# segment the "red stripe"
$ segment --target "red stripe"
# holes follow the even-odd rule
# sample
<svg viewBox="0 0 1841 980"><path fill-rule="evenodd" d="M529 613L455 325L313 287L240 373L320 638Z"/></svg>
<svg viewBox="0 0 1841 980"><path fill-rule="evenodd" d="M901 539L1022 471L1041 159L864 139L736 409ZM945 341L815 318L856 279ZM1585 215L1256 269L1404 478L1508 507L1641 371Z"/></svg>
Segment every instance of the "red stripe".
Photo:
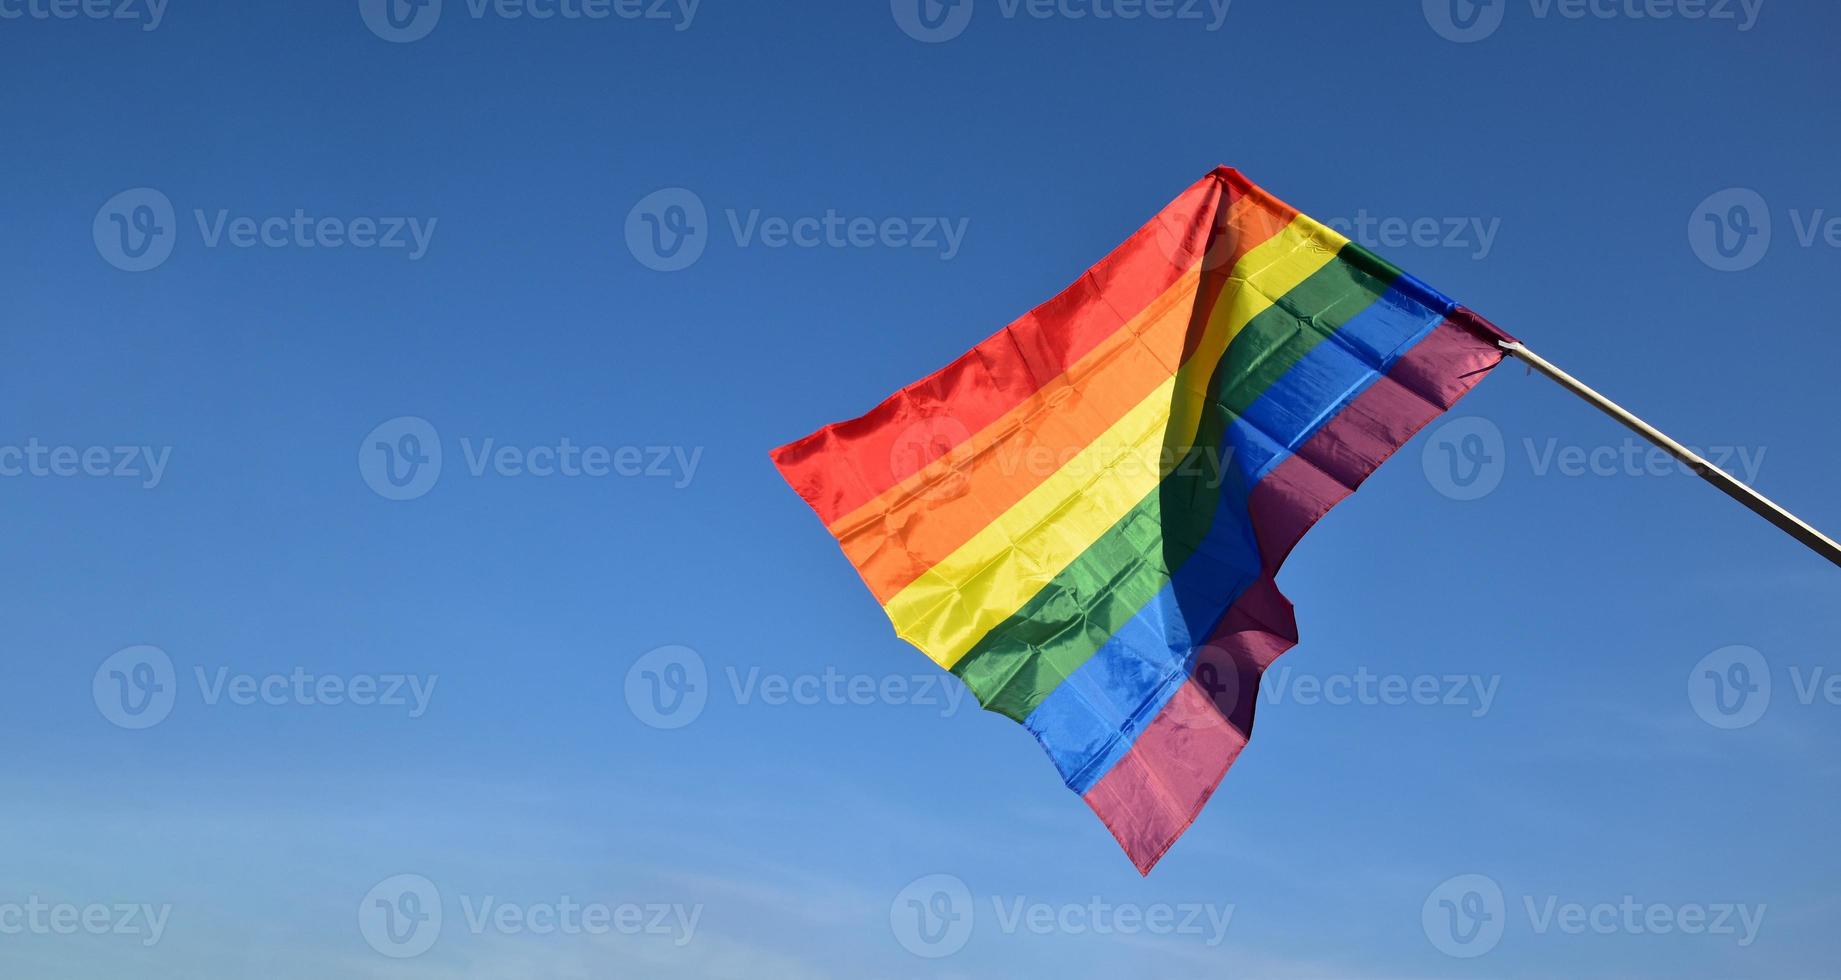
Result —
<svg viewBox="0 0 1841 980"><path fill-rule="evenodd" d="M893 461L905 433L930 419L948 415L952 423L930 433L929 450L937 457L1004 415L1067 369L1174 284L1207 246L1218 215L1252 187L1236 172L1222 167L1193 185L1117 249L1060 294L978 345L943 369L904 388L860 418L831 425L773 451L772 457L785 478L829 526L915 471L915 460Z"/></svg>
<svg viewBox="0 0 1841 980"><path fill-rule="evenodd" d="M1258 685L1264 670L1299 640L1292 606L1277 589L1274 576L1299 540L1329 510L1353 492L1378 466L1479 382L1504 356L1495 341L1508 335L1461 307L1405 356L1255 487L1249 499L1249 514L1258 538L1266 575L1234 604L1198 656L1195 672L1121 760L1086 795L1085 800L1108 827L1142 873L1147 873L1190 825L1244 747L1251 732Z"/></svg>

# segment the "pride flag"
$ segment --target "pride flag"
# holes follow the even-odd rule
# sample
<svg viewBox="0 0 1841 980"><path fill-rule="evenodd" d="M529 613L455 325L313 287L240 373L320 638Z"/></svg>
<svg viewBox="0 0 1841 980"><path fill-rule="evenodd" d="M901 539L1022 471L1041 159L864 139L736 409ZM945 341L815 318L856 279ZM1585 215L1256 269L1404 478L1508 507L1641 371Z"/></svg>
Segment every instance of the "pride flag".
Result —
<svg viewBox="0 0 1841 980"><path fill-rule="evenodd" d="M1145 874L1189 826L1248 740L1261 673L1299 639L1292 610L1273 578L1300 537L1422 427L1442 413L1501 361L1503 333L1467 309L1224 167L1195 184L1073 285L937 372L900 390L862 417L829 425L772 453L781 474L823 520L903 638L961 679L983 706L1023 724Z"/></svg>

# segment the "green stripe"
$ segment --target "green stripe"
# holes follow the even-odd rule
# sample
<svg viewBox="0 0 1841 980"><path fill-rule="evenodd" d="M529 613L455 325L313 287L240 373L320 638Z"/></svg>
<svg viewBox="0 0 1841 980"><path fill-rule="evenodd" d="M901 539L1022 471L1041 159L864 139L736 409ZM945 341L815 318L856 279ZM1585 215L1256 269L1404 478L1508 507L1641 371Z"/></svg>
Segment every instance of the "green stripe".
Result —
<svg viewBox="0 0 1841 980"><path fill-rule="evenodd" d="M1383 295L1401 275L1401 271L1351 242L1331 262L1248 323L1211 374L1205 409L1195 441L1180 465L1153 491L1018 611L989 632L953 669L985 707L1020 721L1157 594L1210 533L1223 483L1219 448L1229 425L1309 352Z"/></svg>

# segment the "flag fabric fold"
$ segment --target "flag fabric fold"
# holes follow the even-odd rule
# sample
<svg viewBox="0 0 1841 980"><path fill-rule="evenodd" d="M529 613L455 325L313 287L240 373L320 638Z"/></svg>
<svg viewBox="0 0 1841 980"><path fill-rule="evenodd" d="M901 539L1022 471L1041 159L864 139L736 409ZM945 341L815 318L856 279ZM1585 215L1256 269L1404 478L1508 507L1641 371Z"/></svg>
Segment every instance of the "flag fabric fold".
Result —
<svg viewBox="0 0 1841 980"><path fill-rule="evenodd" d="M1420 429L1448 409L1503 358L1494 325L1224 167L1200 180L1066 290L937 372L900 390L862 417L823 428L772 453L780 472L825 523L903 638L961 679L983 706L1023 724L1145 874L1183 834L1248 741L1260 674L1299 640L1292 608L1274 583L1280 566L1302 535Z"/></svg>

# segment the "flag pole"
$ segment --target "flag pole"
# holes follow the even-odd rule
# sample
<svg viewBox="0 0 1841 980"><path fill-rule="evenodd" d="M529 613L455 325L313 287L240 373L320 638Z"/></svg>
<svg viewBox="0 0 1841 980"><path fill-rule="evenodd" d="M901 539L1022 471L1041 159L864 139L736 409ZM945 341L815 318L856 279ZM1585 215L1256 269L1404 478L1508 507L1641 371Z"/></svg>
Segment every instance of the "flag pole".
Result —
<svg viewBox="0 0 1841 980"><path fill-rule="evenodd" d="M1841 567L1841 545L1734 477L1516 341L1499 338L1498 343L1502 349L1671 455L1705 480L1834 564Z"/></svg>

